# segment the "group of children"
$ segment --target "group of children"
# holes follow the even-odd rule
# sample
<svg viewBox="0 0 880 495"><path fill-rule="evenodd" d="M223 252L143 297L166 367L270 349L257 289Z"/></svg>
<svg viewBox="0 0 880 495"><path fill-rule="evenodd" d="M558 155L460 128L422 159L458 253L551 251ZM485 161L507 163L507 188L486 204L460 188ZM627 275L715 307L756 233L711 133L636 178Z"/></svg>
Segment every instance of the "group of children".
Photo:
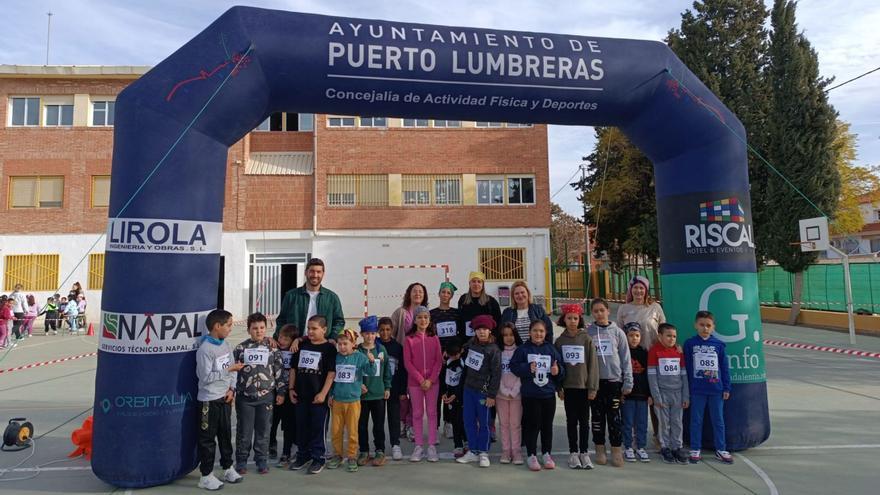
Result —
<svg viewBox="0 0 880 495"><path fill-rule="evenodd" d="M704 411L708 406L718 460L733 463L724 443L723 402L729 397L730 383L723 341L713 337L714 317L706 310L696 313L696 335L679 347L674 325L660 324L658 341L647 352L639 347L641 327L631 322L623 330L611 321L608 303L598 298L591 302L592 325L586 326L581 305L564 305L558 324L566 330L551 344L544 321L531 321L527 342L523 342L513 322L497 326L492 316L478 315L469 322L475 334L466 343L447 341L443 349L430 311L422 305L414 309L412 322L402 346L393 336L392 319L371 316L359 321L360 333L347 328L332 341L327 338L327 320L319 314L308 319L305 336L289 323L280 329L277 342L266 336L266 318L258 312L247 317L249 338L231 350L225 340L232 326L232 315L222 309L211 312L206 321L210 331L197 352L200 406L200 487L213 490L241 480L252 448L257 471L266 474L279 423L284 436L278 467L318 474L326 467L357 471L359 466L386 464L385 425L387 421L393 460L403 459L400 447L400 404L407 398L412 409L415 445L408 460L437 462L438 408L451 425L455 461L489 467L490 432L498 417L502 464L525 464L533 471L556 468L552 454L552 430L558 398L564 402L570 468L593 469L587 445L592 431L597 464L609 464L606 442L610 443L611 465L650 460L646 449L648 407L653 406L660 421L656 431L665 463L699 463ZM683 410L690 406L691 451L682 450ZM230 415L233 402L237 413L236 452L232 456ZM216 440L219 444L223 482L212 474ZM334 455L326 460L325 433L329 423ZM372 455L369 442L371 419L373 438ZM427 443L423 427L427 416Z"/></svg>
<svg viewBox="0 0 880 495"><path fill-rule="evenodd" d="M70 333L78 332L85 313L86 302L84 297L81 293L75 298L68 299L57 294L53 297L49 297L44 306L38 305L33 294L23 295L20 284L10 295L0 295L0 349L17 346L17 340L32 337L34 324L39 316L45 315L44 326L44 331L47 336L50 331L57 336L57 331L63 327L62 323L66 322Z"/></svg>

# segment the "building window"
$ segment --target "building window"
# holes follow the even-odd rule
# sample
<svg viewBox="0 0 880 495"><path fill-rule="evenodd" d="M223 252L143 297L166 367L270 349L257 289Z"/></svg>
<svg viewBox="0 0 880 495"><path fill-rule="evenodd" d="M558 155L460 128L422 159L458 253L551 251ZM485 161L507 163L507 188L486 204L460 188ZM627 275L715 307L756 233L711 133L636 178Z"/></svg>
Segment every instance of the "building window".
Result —
<svg viewBox="0 0 880 495"><path fill-rule="evenodd" d="M27 255L5 255L5 272L4 281L5 291L14 290L15 285L20 284L28 291L55 291L58 287L59 261L60 255L54 254L31 254Z"/></svg>
<svg viewBox="0 0 880 495"><path fill-rule="evenodd" d="M874 210L874 221L880 221L880 210Z"/></svg>
<svg viewBox="0 0 880 495"><path fill-rule="evenodd" d="M486 276L486 281L498 281L521 280L525 280L525 248L480 248L479 253L480 269Z"/></svg>
<svg viewBox="0 0 880 495"><path fill-rule="evenodd" d="M402 127L428 127L429 121L428 119L402 119Z"/></svg>
<svg viewBox="0 0 880 495"><path fill-rule="evenodd" d="M27 177L10 177L9 208L61 208L63 204L64 177L54 176L29 176Z"/></svg>
<svg viewBox="0 0 880 495"><path fill-rule="evenodd" d="M503 123L499 122L484 122L478 121L475 123L476 127L489 128L499 128L503 126Z"/></svg>
<svg viewBox="0 0 880 495"><path fill-rule="evenodd" d="M507 123L506 126L508 128L530 128L534 125L533 124L527 123Z"/></svg>
<svg viewBox="0 0 880 495"><path fill-rule="evenodd" d="M90 204L91 207L109 207L110 180L110 175L97 175L92 177L91 201Z"/></svg>
<svg viewBox="0 0 880 495"><path fill-rule="evenodd" d="M355 127L355 117L327 117L327 123L328 127Z"/></svg>
<svg viewBox="0 0 880 495"><path fill-rule="evenodd" d="M434 127L445 128L457 128L461 127L461 120L434 120L433 123Z"/></svg>
<svg viewBox="0 0 880 495"><path fill-rule="evenodd" d="M11 115L10 124L13 126L39 126L40 97L22 97L20 98L11 98Z"/></svg>
<svg viewBox="0 0 880 495"><path fill-rule="evenodd" d="M880 252L880 238L873 238L875 239L870 239L870 249L871 253L875 253Z"/></svg>
<svg viewBox="0 0 880 495"><path fill-rule="evenodd" d="M385 117L360 117L360 127L385 127L387 126Z"/></svg>
<svg viewBox="0 0 880 495"><path fill-rule="evenodd" d="M388 182L387 175L327 175L328 206L355 206L378 207L388 205Z"/></svg>
<svg viewBox="0 0 880 495"><path fill-rule="evenodd" d="M402 175L403 205L456 205L461 204L461 176L451 175Z"/></svg>
<svg viewBox="0 0 880 495"><path fill-rule="evenodd" d="M281 132L285 131L290 132L299 131L306 132L310 132L314 130L314 114L301 114L282 112L274 112L265 120L254 129L255 131L268 132Z"/></svg>
<svg viewBox="0 0 880 495"><path fill-rule="evenodd" d="M535 204L534 185L534 179L525 177L517 177L513 178L508 178L508 204Z"/></svg>
<svg viewBox="0 0 880 495"><path fill-rule="evenodd" d="M44 121L46 126L73 126L73 104L53 104L45 106L45 117Z"/></svg>
<svg viewBox="0 0 880 495"><path fill-rule="evenodd" d="M486 179L477 179L477 200L478 204L492 205L495 204L504 204L504 178L486 178Z"/></svg>
<svg viewBox="0 0 880 495"><path fill-rule="evenodd" d="M92 103L92 126L113 126L115 118L115 101L96 101Z"/></svg>
<svg viewBox="0 0 880 495"><path fill-rule="evenodd" d="M285 115L282 111L273 113L265 120L255 128L256 131L271 132L279 132L284 130L284 125Z"/></svg>
<svg viewBox="0 0 880 495"><path fill-rule="evenodd" d="M314 131L314 114L310 113L301 113L297 114L298 118L298 131L303 132L310 132Z"/></svg>
<svg viewBox="0 0 880 495"><path fill-rule="evenodd" d="M457 176L453 177L439 177L434 179L435 204L442 205L457 205L461 204L461 178Z"/></svg>
<svg viewBox="0 0 880 495"><path fill-rule="evenodd" d="M92 290L103 290L105 258L105 253L90 253L89 258L88 289Z"/></svg>
<svg viewBox="0 0 880 495"><path fill-rule="evenodd" d="M848 254L860 254L860 240L855 238L847 237L840 240L840 250L841 250Z"/></svg>

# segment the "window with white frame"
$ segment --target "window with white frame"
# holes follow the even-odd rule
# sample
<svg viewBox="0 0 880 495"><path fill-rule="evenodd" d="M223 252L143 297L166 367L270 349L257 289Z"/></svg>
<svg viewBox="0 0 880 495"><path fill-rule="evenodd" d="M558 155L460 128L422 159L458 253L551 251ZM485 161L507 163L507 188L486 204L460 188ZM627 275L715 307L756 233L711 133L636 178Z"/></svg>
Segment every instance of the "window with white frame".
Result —
<svg viewBox="0 0 880 495"><path fill-rule="evenodd" d="M477 176L477 203L481 205L524 205L535 204L535 179L531 176Z"/></svg>
<svg viewBox="0 0 880 495"><path fill-rule="evenodd" d="M483 205L500 205L504 204L505 195L504 190L505 182L503 177L491 178L477 178L477 203Z"/></svg>
<svg viewBox="0 0 880 495"><path fill-rule="evenodd" d="M310 113L297 113L298 121L298 131L303 132L309 132L314 131L314 114Z"/></svg>
<svg viewBox="0 0 880 495"><path fill-rule="evenodd" d="M92 126L113 126L115 119L115 101L92 101Z"/></svg>
<svg viewBox="0 0 880 495"><path fill-rule="evenodd" d="M73 104L52 104L45 106L45 116L44 120L45 126L73 126Z"/></svg>
<svg viewBox="0 0 880 495"><path fill-rule="evenodd" d="M327 123L328 127L355 127L355 117L327 117Z"/></svg>
<svg viewBox="0 0 880 495"><path fill-rule="evenodd" d="M870 239L870 249L871 253L875 253L880 252L880 238L873 238L875 239Z"/></svg>
<svg viewBox="0 0 880 495"><path fill-rule="evenodd" d="M429 121L428 119L402 119L402 127L428 127Z"/></svg>
<svg viewBox="0 0 880 495"><path fill-rule="evenodd" d="M499 128L503 126L503 122L488 122L478 121L475 123L476 127L487 128Z"/></svg>
<svg viewBox="0 0 880 495"><path fill-rule="evenodd" d="M531 128L533 124L527 123L508 123L507 122L506 127L511 128Z"/></svg>
<svg viewBox="0 0 880 495"><path fill-rule="evenodd" d="M40 97L14 97L10 99L10 126L38 126L40 115Z"/></svg>
<svg viewBox="0 0 880 495"><path fill-rule="evenodd" d="M445 128L457 128L461 127L461 120L434 120L433 123L434 127Z"/></svg>
<svg viewBox="0 0 880 495"><path fill-rule="evenodd" d="M386 117L365 117L361 116L360 119L360 127L387 127Z"/></svg>
<svg viewBox="0 0 880 495"><path fill-rule="evenodd" d="M461 176L455 176L453 177L439 177L434 179L435 204L442 205L457 205L461 204Z"/></svg>
<svg viewBox="0 0 880 495"><path fill-rule="evenodd" d="M508 192L508 204L535 204L534 178L530 177L509 177L507 182Z"/></svg>
<svg viewBox="0 0 880 495"><path fill-rule="evenodd" d="M293 132L297 131L302 132L310 132L314 130L314 114L301 114L282 112L275 112L254 129L255 131L270 132L280 132L284 131Z"/></svg>

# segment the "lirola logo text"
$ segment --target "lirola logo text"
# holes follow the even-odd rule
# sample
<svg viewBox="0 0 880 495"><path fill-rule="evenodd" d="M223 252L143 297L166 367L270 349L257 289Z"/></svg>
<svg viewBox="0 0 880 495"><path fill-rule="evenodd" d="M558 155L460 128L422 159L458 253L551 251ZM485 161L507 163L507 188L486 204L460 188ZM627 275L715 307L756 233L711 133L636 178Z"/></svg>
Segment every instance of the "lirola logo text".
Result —
<svg viewBox="0 0 880 495"><path fill-rule="evenodd" d="M108 226L106 251L185 254L219 254L222 231L222 223L213 222L164 219L112 218Z"/></svg>

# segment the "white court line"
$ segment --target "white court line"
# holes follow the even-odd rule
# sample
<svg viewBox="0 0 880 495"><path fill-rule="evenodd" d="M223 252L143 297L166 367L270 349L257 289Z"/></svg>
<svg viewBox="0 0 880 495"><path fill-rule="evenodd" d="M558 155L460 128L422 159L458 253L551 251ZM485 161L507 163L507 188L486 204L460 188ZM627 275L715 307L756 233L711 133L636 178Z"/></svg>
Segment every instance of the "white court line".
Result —
<svg viewBox="0 0 880 495"><path fill-rule="evenodd" d="M750 460L744 456L737 453L733 455L735 455L747 464L765 483L769 490L770 495L778 495L779 493L775 485L768 475L761 468L755 464Z"/></svg>
<svg viewBox="0 0 880 495"><path fill-rule="evenodd" d="M776 450L817 450L840 449L867 449L880 448L880 444L852 444L850 445L824 445L802 446L777 446L757 447L749 450L753 451Z"/></svg>

